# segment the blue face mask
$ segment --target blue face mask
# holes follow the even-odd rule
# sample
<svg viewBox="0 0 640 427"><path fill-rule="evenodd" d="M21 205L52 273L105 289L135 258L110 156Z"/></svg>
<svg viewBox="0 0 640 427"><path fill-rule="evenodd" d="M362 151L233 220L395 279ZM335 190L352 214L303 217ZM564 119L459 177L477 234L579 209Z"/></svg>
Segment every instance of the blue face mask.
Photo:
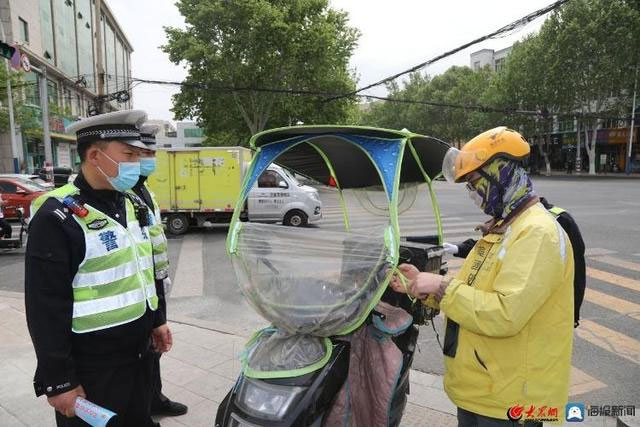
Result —
<svg viewBox="0 0 640 427"><path fill-rule="evenodd" d="M142 157L140 160L140 175L147 177L149 176L155 171L156 167L156 158L154 157Z"/></svg>
<svg viewBox="0 0 640 427"><path fill-rule="evenodd" d="M113 188L117 191L123 192L133 188L138 181L140 174L140 162L117 162L101 150L100 152L103 154L111 161L118 165L118 175L114 177L110 177L104 173L101 168L97 168L107 179Z"/></svg>

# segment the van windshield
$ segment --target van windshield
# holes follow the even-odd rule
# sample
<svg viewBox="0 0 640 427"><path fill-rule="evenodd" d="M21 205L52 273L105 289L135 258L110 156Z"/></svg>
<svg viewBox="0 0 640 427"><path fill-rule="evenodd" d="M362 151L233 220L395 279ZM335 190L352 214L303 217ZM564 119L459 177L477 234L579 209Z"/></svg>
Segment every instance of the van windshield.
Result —
<svg viewBox="0 0 640 427"><path fill-rule="evenodd" d="M299 182L292 173L288 170L284 168L282 168L283 173L290 179L292 183L298 186L299 186L303 185L299 183Z"/></svg>

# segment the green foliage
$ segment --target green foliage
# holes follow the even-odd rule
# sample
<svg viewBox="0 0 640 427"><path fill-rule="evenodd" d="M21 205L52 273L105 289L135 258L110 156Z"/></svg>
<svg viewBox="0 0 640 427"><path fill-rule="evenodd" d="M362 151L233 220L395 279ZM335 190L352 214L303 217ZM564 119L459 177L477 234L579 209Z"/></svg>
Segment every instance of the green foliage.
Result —
<svg viewBox="0 0 640 427"><path fill-rule="evenodd" d="M209 137L207 143L225 143L234 144L245 143L250 135L269 127L287 126L301 120L306 124L319 123L343 123L353 117L354 101L348 99L327 103L319 103L319 97L261 92L251 90L233 91L211 90L215 88L288 88L329 93L341 93L355 89L354 75L349 68L349 61L360 33L349 26L347 13L329 8L327 0L178 0L177 5L186 22L186 29L166 28L168 42L163 48L172 62L188 66L188 75L180 93L175 95L173 111L177 119L196 118Z"/></svg>
<svg viewBox="0 0 640 427"><path fill-rule="evenodd" d="M28 83L25 83L22 72L11 71L10 74L14 112L14 117L16 125L20 125L21 127L30 126L32 123L32 113L23 108L22 96L24 89ZM0 101L3 105L0 109L0 132L5 132L9 130L9 114L8 109L7 80L8 76L6 66L0 62Z"/></svg>
<svg viewBox="0 0 640 427"><path fill-rule="evenodd" d="M405 127L412 131L436 136L451 142L466 140L483 130L486 114L469 110L426 105L410 104L391 102L376 102L371 105L371 109L360 117L360 124L379 126L396 129ZM442 74L434 77L413 72L401 88L395 83L388 86L389 98L416 101L426 101L446 104L469 105L479 105L491 83L492 75L488 68L475 72L467 67L452 67Z"/></svg>
<svg viewBox="0 0 640 427"><path fill-rule="evenodd" d="M411 130L436 136L451 142L463 141L488 128L505 125L521 130L528 136L547 134L552 127L553 114L577 112L628 116L630 108L629 97L632 93L635 71L640 59L640 12L636 0L572 0L549 17L538 34L529 36L514 45L503 67L495 73L487 69L473 71L467 67L452 67L440 76L431 77L417 72L401 85L388 85L389 97L394 98L464 105L480 105L501 109L516 109L548 112L548 117L479 112L471 109L458 109L386 102L376 102L360 119L360 123L395 128L407 127ZM597 120L583 121L591 127L599 125Z"/></svg>

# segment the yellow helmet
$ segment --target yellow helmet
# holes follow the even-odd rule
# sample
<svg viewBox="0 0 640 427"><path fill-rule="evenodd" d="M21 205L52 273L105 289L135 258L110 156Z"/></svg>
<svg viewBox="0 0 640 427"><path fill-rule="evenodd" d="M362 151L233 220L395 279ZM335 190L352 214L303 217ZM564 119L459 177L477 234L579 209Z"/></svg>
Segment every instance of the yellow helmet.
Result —
<svg viewBox="0 0 640 427"><path fill-rule="evenodd" d="M530 154L530 146L521 134L504 126L501 126L484 132L478 135L466 143L461 150L452 147L445 156L443 162L442 172L445 178L450 182L458 183L464 181L466 175L480 168L492 160L497 157L505 157L517 160L525 159Z"/></svg>

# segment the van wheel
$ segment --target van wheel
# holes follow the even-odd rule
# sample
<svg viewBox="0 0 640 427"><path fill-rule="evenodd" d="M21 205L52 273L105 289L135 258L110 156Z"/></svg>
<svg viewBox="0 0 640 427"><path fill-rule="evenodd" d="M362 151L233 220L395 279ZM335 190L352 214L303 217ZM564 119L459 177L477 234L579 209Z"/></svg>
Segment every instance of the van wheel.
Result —
<svg viewBox="0 0 640 427"><path fill-rule="evenodd" d="M168 232L174 235L180 235L186 233L189 227L189 222L187 216L183 214L170 214L167 219L167 228Z"/></svg>
<svg viewBox="0 0 640 427"><path fill-rule="evenodd" d="M285 225L295 227L302 227L307 225L308 219L307 215L303 211L297 210L292 210L287 213L284 218L283 223Z"/></svg>

